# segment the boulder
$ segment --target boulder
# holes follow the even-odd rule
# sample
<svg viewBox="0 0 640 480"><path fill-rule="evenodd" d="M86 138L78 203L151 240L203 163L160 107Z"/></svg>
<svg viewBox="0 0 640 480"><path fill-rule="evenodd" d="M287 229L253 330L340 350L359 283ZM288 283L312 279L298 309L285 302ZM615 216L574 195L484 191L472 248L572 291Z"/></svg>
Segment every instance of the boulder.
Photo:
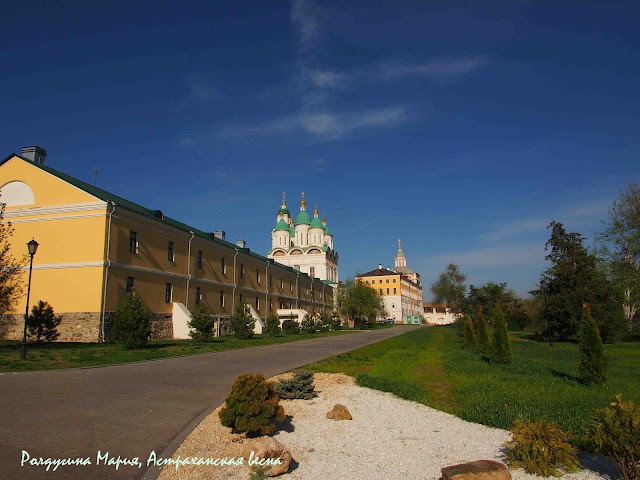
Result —
<svg viewBox="0 0 640 480"><path fill-rule="evenodd" d="M340 404L336 404L331 411L327 413L326 417L330 419L339 420L352 420L352 416L346 406Z"/></svg>
<svg viewBox="0 0 640 480"><path fill-rule="evenodd" d="M474 462L459 464L442 468L441 473L443 480L511 480L511 474L507 467L501 463L489 460L479 460Z"/></svg>
<svg viewBox="0 0 640 480"><path fill-rule="evenodd" d="M242 451L241 456L245 459L245 463L253 472L263 468L269 467L265 472L266 476L273 477L286 473L289 469L292 459L290 450L286 448L279 442L271 437L261 437L246 446ZM267 460L272 458L272 463Z"/></svg>

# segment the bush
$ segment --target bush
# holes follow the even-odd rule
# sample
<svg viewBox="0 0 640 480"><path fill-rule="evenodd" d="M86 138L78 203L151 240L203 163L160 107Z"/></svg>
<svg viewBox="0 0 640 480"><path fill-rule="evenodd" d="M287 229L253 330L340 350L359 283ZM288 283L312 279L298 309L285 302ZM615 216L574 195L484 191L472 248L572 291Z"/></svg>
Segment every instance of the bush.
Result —
<svg viewBox="0 0 640 480"><path fill-rule="evenodd" d="M151 331L151 311L142 301L140 297L137 293L133 292L131 295L127 295L123 301L118 304L114 318L112 332L112 337L115 342L123 344L126 349L139 349L144 347L148 341Z"/></svg>
<svg viewBox="0 0 640 480"><path fill-rule="evenodd" d="M478 351L483 354L489 354L490 350L490 340L486 320L483 313L482 306L479 306L476 332L476 336L478 347Z"/></svg>
<svg viewBox="0 0 640 480"><path fill-rule="evenodd" d="M245 432L249 435L271 435L275 433L276 427L272 420L283 421L285 417L283 408L279 404L279 397L272 382L267 382L262 374L241 373L235 380L229 394L225 400L225 406L219 411L219 417L223 426L230 427L236 432Z"/></svg>
<svg viewBox="0 0 640 480"><path fill-rule="evenodd" d="M234 313L230 318L230 324L234 337L238 339L244 340L252 338L255 326L255 320L250 313L247 305L241 302L236 308Z"/></svg>
<svg viewBox="0 0 640 480"><path fill-rule="evenodd" d="M280 321L278 317L274 315L269 315L266 320L266 333L271 337L275 337L281 330L280 325Z"/></svg>
<svg viewBox="0 0 640 480"><path fill-rule="evenodd" d="M307 314L304 318L301 323L301 329L310 334L314 334L317 330L317 326L315 321L312 316L311 316Z"/></svg>
<svg viewBox="0 0 640 480"><path fill-rule="evenodd" d="M285 320L282 324L282 329L285 334L290 335L299 334L300 330L300 327L297 321L293 320Z"/></svg>
<svg viewBox="0 0 640 480"><path fill-rule="evenodd" d="M586 439L594 451L607 455L619 468L622 478L631 480L640 478L640 405L630 401L623 402L619 394L609 407L597 410L593 413L591 422L586 431Z"/></svg>
<svg viewBox="0 0 640 480"><path fill-rule="evenodd" d="M460 315L455 319L454 323L457 333L460 338L464 338L464 331L466 322L466 318L464 315Z"/></svg>
<svg viewBox="0 0 640 480"><path fill-rule="evenodd" d="M55 341L59 335L57 328L62 320L62 316L56 317L52 306L47 303L47 302L40 300L37 305L32 306L32 314L28 317L27 324L30 336L35 336L39 343L43 337L48 342Z"/></svg>
<svg viewBox="0 0 640 480"><path fill-rule="evenodd" d="M276 389L280 398L285 399L303 399L307 400L313 398L314 396L313 373L306 370L295 370L292 378L288 380L281 380L276 383Z"/></svg>
<svg viewBox="0 0 640 480"><path fill-rule="evenodd" d="M209 308L205 306L199 306L191 315L191 319L188 323L188 326L193 330L189 332L189 334L193 340L204 342L213 340L214 336L214 332L213 330L215 322L213 314Z"/></svg>
<svg viewBox="0 0 640 480"><path fill-rule="evenodd" d="M493 338L491 349L491 359L493 363L502 364L511 364L513 361L513 355L509 338L505 317L498 301L492 312Z"/></svg>
<svg viewBox="0 0 640 480"><path fill-rule="evenodd" d="M525 472L545 477L562 475L562 473L576 472L579 468L576 449L569 444L570 436L560 429L559 425L542 420L533 422L528 420L515 420L512 430L512 440L504 444L506 462L510 469L524 468Z"/></svg>
<svg viewBox="0 0 640 480"><path fill-rule="evenodd" d="M342 322L340 316L336 313L334 313L331 317L331 330L333 331L337 331L342 329Z"/></svg>
<svg viewBox="0 0 640 480"><path fill-rule="evenodd" d="M332 330L332 326L333 322L332 317L325 313L322 313L319 318L317 325L318 330L323 332L327 332Z"/></svg>
<svg viewBox="0 0 640 480"><path fill-rule="evenodd" d="M477 345L476 336L473 324L471 317L467 314L466 318L464 330L464 341L463 345L465 349L469 349L473 351L477 351Z"/></svg>
<svg viewBox="0 0 640 480"><path fill-rule="evenodd" d="M603 345L598 328L591 314L590 306L586 304L583 310L583 315L578 334L579 340L579 352L578 359L579 377L582 384L589 385L600 385L606 383L608 372L608 367Z"/></svg>

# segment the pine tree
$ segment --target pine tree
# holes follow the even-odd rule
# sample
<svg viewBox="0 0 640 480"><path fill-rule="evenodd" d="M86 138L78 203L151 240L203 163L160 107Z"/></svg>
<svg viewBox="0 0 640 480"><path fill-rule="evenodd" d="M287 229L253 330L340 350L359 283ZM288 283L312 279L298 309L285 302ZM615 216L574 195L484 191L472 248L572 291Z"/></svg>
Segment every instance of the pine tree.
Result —
<svg viewBox="0 0 640 480"><path fill-rule="evenodd" d="M483 354L488 354L490 351L490 340L486 320L483 313L482 306L480 306L478 313L477 328L476 337L477 339L478 351Z"/></svg>
<svg viewBox="0 0 640 480"><path fill-rule="evenodd" d="M271 314L273 315L268 316L266 320L266 332L270 337L274 337L281 331L280 322L279 318L275 315Z"/></svg>
<svg viewBox="0 0 640 480"><path fill-rule="evenodd" d="M59 335L57 328L63 318L60 316L56 317L52 306L46 302L40 300L37 305L33 306L31 315L28 317L27 324L30 336L35 336L37 341L40 342L43 338L48 342L55 341Z"/></svg>
<svg viewBox="0 0 640 480"><path fill-rule="evenodd" d="M234 313L230 318L230 324L235 338L244 340L252 338L255 326L255 320L250 314L248 306L241 302L236 308Z"/></svg>
<svg viewBox="0 0 640 480"><path fill-rule="evenodd" d="M499 302L498 301L492 312L492 316L493 336L491 348L491 359L493 363L504 364L511 364L513 361L513 354L509 338L505 317Z"/></svg>
<svg viewBox="0 0 640 480"><path fill-rule="evenodd" d="M464 329L464 342L463 344L465 349L469 349L473 351L477 351L477 345L476 336L473 324L471 317L467 314Z"/></svg>
<svg viewBox="0 0 640 480"><path fill-rule="evenodd" d="M151 333L151 311L142 301L138 294L134 293L127 295L123 301L119 303L116 309L113 325L112 333L112 337L116 342L123 343L126 349L139 349L145 346Z"/></svg>
<svg viewBox="0 0 640 480"><path fill-rule="evenodd" d="M210 309L203 305L195 310L191 315L191 319L188 323L188 326L193 330L188 333L195 340L201 342L211 341L214 337L214 329L215 319Z"/></svg>
<svg viewBox="0 0 640 480"><path fill-rule="evenodd" d="M597 325L592 316L590 305L585 304L583 311L583 316L578 335L579 339L579 349L578 364L580 381L587 385L599 385L606 382L608 373L608 366L603 343Z"/></svg>
<svg viewBox="0 0 640 480"><path fill-rule="evenodd" d="M292 378L287 380L281 380L276 383L276 390L281 399L309 399L313 398L315 394L313 382L314 378L312 372L305 370L295 370Z"/></svg>

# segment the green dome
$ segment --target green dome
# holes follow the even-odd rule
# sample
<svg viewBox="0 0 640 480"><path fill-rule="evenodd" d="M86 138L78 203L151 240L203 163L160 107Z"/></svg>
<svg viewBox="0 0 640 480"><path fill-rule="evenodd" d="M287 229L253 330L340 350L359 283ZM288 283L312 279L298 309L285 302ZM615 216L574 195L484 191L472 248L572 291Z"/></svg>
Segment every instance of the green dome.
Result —
<svg viewBox="0 0 640 480"><path fill-rule="evenodd" d="M285 207L286 208L280 208L279 212L277 213L280 214L286 214L290 215L290 211Z"/></svg>
<svg viewBox="0 0 640 480"><path fill-rule="evenodd" d="M328 227L325 226L324 228L325 232L325 235L331 235L332 237L332 232L330 231Z"/></svg>
<svg viewBox="0 0 640 480"><path fill-rule="evenodd" d="M295 237L295 229L294 227L290 227L290 237Z"/></svg>
<svg viewBox="0 0 640 480"><path fill-rule="evenodd" d="M284 230L285 231L289 230L290 227L289 226L284 220L285 219L281 219L276 225L275 229L276 231L280 231Z"/></svg>
<svg viewBox="0 0 640 480"><path fill-rule="evenodd" d="M309 225L311 220L307 212L305 211L301 211L298 215L295 222L295 225L304 224Z"/></svg>
<svg viewBox="0 0 640 480"><path fill-rule="evenodd" d="M311 220L310 227L311 228L324 228L320 219L318 218L313 218L315 219Z"/></svg>

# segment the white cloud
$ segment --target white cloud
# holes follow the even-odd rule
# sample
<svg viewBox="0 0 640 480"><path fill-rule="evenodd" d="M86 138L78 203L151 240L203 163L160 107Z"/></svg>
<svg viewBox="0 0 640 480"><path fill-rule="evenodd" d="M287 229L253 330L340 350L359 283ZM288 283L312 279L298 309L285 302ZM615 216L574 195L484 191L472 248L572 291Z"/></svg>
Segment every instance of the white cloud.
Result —
<svg viewBox="0 0 640 480"><path fill-rule="evenodd" d="M313 86L319 88L334 88L343 86L348 78L347 74L329 70L312 70L306 70L306 74Z"/></svg>
<svg viewBox="0 0 640 480"><path fill-rule="evenodd" d="M420 264L425 265L446 265L450 263L458 264L463 270L478 267L494 267L505 266L514 267L539 264L543 261L545 256L544 247L538 243L533 243L529 244L520 244L504 245L500 246L440 254L424 258L420 260Z"/></svg>
<svg viewBox="0 0 640 480"><path fill-rule="evenodd" d="M384 63L378 67L378 76L383 79L387 80L413 76L440 79L468 74L486 63L486 57L482 56L474 56L476 57L454 58L436 58L424 63Z"/></svg>
<svg viewBox="0 0 640 480"><path fill-rule="evenodd" d="M310 48L315 45L319 38L320 34L320 25L318 19L318 6L311 0L293 0L291 8L291 20L298 34L301 48L306 49Z"/></svg>

